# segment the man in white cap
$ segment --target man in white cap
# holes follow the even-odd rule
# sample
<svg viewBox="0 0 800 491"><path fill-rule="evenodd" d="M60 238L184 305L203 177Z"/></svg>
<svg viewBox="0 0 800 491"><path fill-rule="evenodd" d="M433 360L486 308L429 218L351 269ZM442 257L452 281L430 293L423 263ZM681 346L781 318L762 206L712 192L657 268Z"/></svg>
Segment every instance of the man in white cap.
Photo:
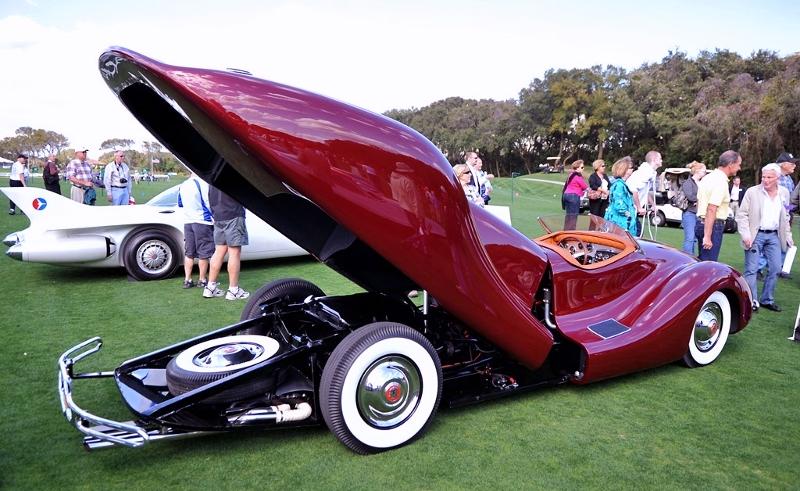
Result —
<svg viewBox="0 0 800 491"><path fill-rule="evenodd" d="M92 173L92 169L91 165L87 160L88 147L84 146L79 146L75 153L75 159L71 160L67 166L65 172L65 176L72 186L70 196L72 200L80 203L84 203L84 195L87 190L93 188Z"/></svg>
<svg viewBox="0 0 800 491"><path fill-rule="evenodd" d="M25 172L27 167L28 157L22 153L17 156L17 161L13 163L9 177L9 187L26 187ZM9 214L13 216L16 212L16 204L11 200L9 200L10 207L9 208Z"/></svg>

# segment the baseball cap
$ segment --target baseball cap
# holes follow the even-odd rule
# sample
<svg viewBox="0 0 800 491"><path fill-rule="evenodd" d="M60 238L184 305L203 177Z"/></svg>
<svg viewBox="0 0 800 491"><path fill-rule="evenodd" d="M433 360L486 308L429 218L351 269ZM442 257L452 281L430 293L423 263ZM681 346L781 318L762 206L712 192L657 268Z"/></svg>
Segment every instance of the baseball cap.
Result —
<svg viewBox="0 0 800 491"><path fill-rule="evenodd" d="M800 159L794 158L793 154L786 152L782 152L778 157L775 162L779 164L783 162L787 162L798 163Z"/></svg>
<svg viewBox="0 0 800 491"><path fill-rule="evenodd" d="M87 146L76 146L75 149L76 152L85 152L89 151L89 147Z"/></svg>
<svg viewBox="0 0 800 491"><path fill-rule="evenodd" d="M27 159L28 157L28 156L22 153L20 153L17 155L17 159L22 158Z"/></svg>

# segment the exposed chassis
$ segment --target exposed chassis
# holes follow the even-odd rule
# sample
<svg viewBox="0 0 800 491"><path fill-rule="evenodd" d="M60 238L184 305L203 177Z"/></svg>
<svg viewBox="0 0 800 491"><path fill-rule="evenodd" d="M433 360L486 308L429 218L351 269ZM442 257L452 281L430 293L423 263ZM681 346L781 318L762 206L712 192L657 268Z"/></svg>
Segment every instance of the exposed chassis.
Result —
<svg viewBox="0 0 800 491"><path fill-rule="evenodd" d="M423 307L377 294L362 293L349 296L310 298L295 304L276 300L261 307L261 315L127 361L113 371L77 373L75 369L78 362L99 351L103 344L100 337L91 338L67 350L59 359L58 390L63 413L67 420L85 435L83 443L87 450L116 446L139 447L151 441L192 437L208 433L257 427L266 428L317 425L322 424L318 394L322 369L335 346L348 334L370 321L393 320L412 326L432 341L441 360L443 376L442 402L449 407L461 406L541 387L565 383L579 371L580 355L576 348L554 349L552 362L533 372L507 358L490 344L470 333L436 305L429 305L427 293ZM165 378L165 368L171 359L191 346L254 329L261 330L278 339L281 348L273 357L179 395L170 395ZM113 378L126 405L136 416L136 420L119 422L95 415L81 408L73 398L73 381L83 379ZM208 398L258 378L271 377L278 373L293 390L251 397L245 400L208 404Z"/></svg>

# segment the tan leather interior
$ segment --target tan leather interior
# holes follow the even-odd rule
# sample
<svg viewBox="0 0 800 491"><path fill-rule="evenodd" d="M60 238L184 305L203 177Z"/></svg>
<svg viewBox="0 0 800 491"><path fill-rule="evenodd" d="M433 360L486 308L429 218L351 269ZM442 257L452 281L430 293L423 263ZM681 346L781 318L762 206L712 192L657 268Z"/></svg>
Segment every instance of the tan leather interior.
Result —
<svg viewBox="0 0 800 491"><path fill-rule="evenodd" d="M636 245L626 238L602 232L580 231L559 231L534 239L536 243L557 253L570 263L583 269L592 270L607 266L625 257L636 250ZM577 239L587 244L612 248L617 250L617 255L599 262L588 264L583 264L577 259L566 249L560 243L571 238Z"/></svg>

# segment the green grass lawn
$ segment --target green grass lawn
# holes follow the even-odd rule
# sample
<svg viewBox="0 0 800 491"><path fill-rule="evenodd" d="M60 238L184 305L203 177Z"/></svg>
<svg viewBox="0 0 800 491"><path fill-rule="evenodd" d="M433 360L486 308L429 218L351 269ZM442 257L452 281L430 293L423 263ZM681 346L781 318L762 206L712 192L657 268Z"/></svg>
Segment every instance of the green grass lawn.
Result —
<svg viewBox="0 0 800 491"><path fill-rule="evenodd" d="M300 430L223 434L188 440L157 442L140 449L117 448L88 453L81 448L81 435L62 418L56 391L56 359L65 349L96 334L104 337L104 350L80 365L82 370L110 370L129 358L237 321L244 303L202 299L200 289L181 290L181 276L157 282L129 282L123 270L78 269L23 263L0 257L5 297L0 308L0 360L0 489L149 489L168 488L279 489L286 488L345 489L590 488L627 489L797 489L800 484L800 425L796 424L800 401L800 346L786 341L800 298L800 271L796 267L793 280L779 280L776 299L785 312L759 312L744 332L731 337L721 358L708 368L690 370L676 364L588 386L546 389L476 406L440 412L423 439L402 448L373 456L357 456L345 448L324 427ZM494 203L512 205L513 224L528 236L540 233L534 221L538 215L560 212L560 186L517 179L496 179ZM310 259L244 262L240 284L251 292L267 281L288 276L306 277L331 295L358 291L356 286ZM75 400L94 413L117 419L129 419L111 380L75 382ZM727 234L720 259L741 270L744 257L736 235ZM27 227L27 218L1 213L0 236ZM168 186L164 183L138 184L134 192L139 204ZM683 239L680 228L658 229L658 240L677 247ZM560 181L565 176L545 176Z"/></svg>

